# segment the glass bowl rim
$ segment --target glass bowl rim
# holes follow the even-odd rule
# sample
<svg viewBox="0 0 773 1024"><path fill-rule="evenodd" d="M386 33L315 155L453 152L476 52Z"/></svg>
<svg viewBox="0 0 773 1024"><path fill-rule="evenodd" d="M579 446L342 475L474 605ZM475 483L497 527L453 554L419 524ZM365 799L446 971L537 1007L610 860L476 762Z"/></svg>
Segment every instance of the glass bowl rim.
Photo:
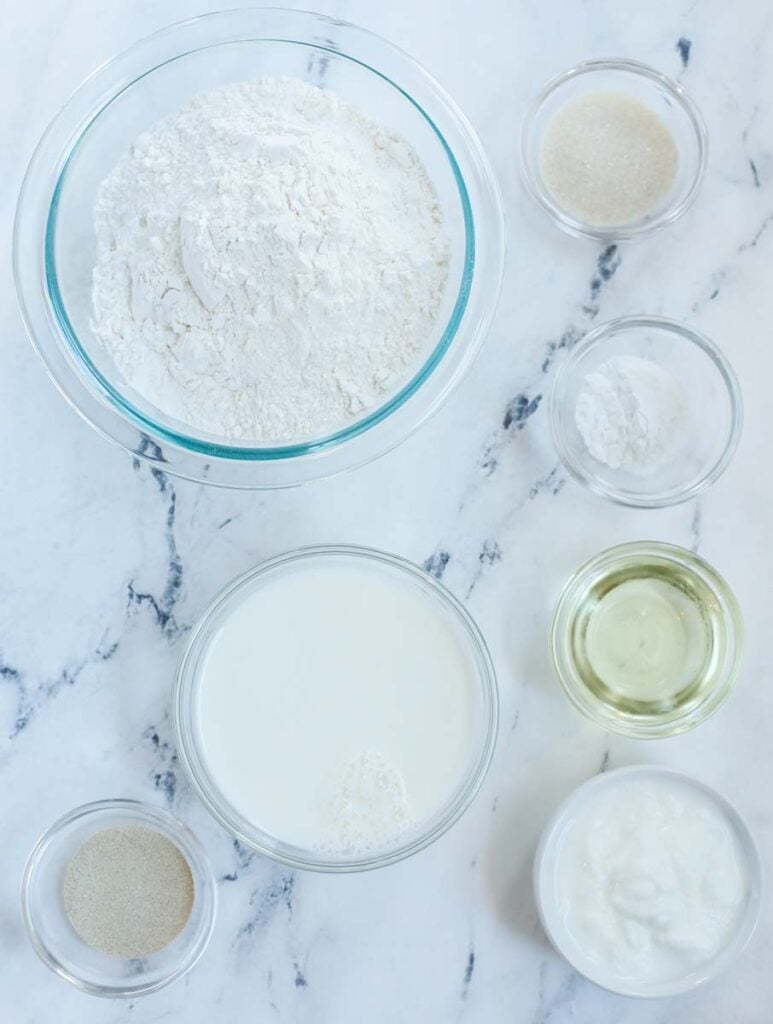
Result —
<svg viewBox="0 0 773 1024"><path fill-rule="evenodd" d="M189 634L177 670L173 702L173 721L178 757L195 792L209 812L228 833L250 849L292 868L332 874L352 873L380 868L405 859L430 845L454 825L469 807L483 783L492 760L498 734L499 708L498 685L493 661L480 628L462 603L434 576L408 559L376 548L349 544L319 544L292 549L259 562L227 583L201 613ZM227 801L199 765L198 739L193 716L193 693L197 680L190 663L201 636L218 610L256 579L282 566L289 566L308 559L331 556L370 561L407 575L426 587L452 614L470 642L476 658L476 676L481 689L481 702L486 720L477 738L475 758L448 804L444 814L429 830L415 834L407 841L386 850L345 860L317 856L269 835L240 815L230 813Z"/></svg>
<svg viewBox="0 0 773 1024"><path fill-rule="evenodd" d="M763 867L759 848L744 817L737 808L723 793L689 773L660 764L637 763L597 773L581 782L559 803L542 830L533 862L532 875L533 889L540 922L551 944L571 966L595 985L615 994L642 999L662 998L682 994L696 989L721 974L737 960L752 940L760 918L765 886ZM590 799L588 794L613 784L607 780L648 775L673 779L700 792L724 813L743 850L747 862L749 881L749 903L732 939L709 963L700 976L685 985L662 983L649 992L608 984L584 973L566 953L563 942L557 940L555 930L549 926L544 908L554 900L545 898L550 880L546 873L546 861L584 800Z"/></svg>
<svg viewBox="0 0 773 1024"><path fill-rule="evenodd" d="M691 500L706 491L725 471L732 459L739 444L743 426L743 397L737 376L731 364L718 345L707 336L693 327L671 318L655 315L640 314L620 317L602 323L585 334L572 348L557 370L550 396L550 423L553 442L562 463L573 478L592 492L617 504L634 508L665 508ZM634 496L623 492L601 480L596 474L588 472L573 455L571 446L567 443L562 423L562 391L577 365L590 348L624 331L650 329L670 334L696 346L711 360L719 374L727 391L730 408L730 426L726 442L718 459L692 484L672 493Z"/></svg>
<svg viewBox="0 0 773 1024"><path fill-rule="evenodd" d="M605 731L637 739L656 739L669 737L689 731L703 723L723 705L737 680L743 655L744 629L742 613L734 592L724 577L700 555L681 546L661 541L643 540L615 545L605 549L585 561L569 576L562 589L552 616L549 638L551 660L562 689L572 706L586 718ZM605 713L606 707L601 699L590 699L585 685L567 648L567 639L577 613L576 596L595 579L610 572L617 565L636 555L657 558L677 565L700 578L712 591L721 609L728 650L716 684L702 701L682 715L664 720L651 716L642 722Z"/></svg>
<svg viewBox="0 0 773 1024"><path fill-rule="evenodd" d="M201 842L191 829L167 810L134 799L113 798L89 802L76 807L57 818L37 839L26 860L21 884L21 906L24 925L31 943L40 960L55 973L85 993L108 998L132 998L154 992L186 975L196 964L208 946L214 927L217 902L215 878L206 852ZM152 982L119 985L94 983L83 978L64 965L54 951L43 940L36 926L31 893L44 856L57 842L68 828L85 818L127 814L127 820L143 822L149 827L173 835L191 870L196 891L201 893L201 920L185 947L184 954L164 975Z"/></svg>
<svg viewBox="0 0 773 1024"><path fill-rule="evenodd" d="M708 156L708 132L703 116L695 102L680 83L648 64L627 58L600 58L583 61L554 76L546 82L532 102L522 123L520 139L520 165L522 178L529 193L539 206L561 227L571 235L609 242L640 238L681 218L693 204L699 192L706 171ZM597 71L618 71L635 75L648 80L665 91L686 116L694 135L698 157L695 175L681 199L668 205L656 216L646 221L639 220L628 225L597 227L573 217L555 202L532 167L530 151L535 123L546 101L560 88L573 79Z"/></svg>
<svg viewBox="0 0 773 1024"><path fill-rule="evenodd" d="M19 197L14 234L14 269L18 301L27 332L57 387L89 424L122 447L127 447L120 430L111 428L110 419L117 417L152 443L147 447L142 442L133 454L155 461L168 462L153 455L153 441L166 442L185 457L221 460L224 465L292 465L293 461L337 452L384 421L420 392L459 338L459 361L437 394L425 394L425 408L415 407L409 423L403 418L395 438L380 437L376 451L338 467L313 470L301 479L269 483L214 479L216 483L239 487L284 487L311 478L345 471L382 454L402 441L436 411L458 383L482 343L496 307L504 266L504 225L501 198L494 173L478 137L467 118L435 78L406 52L378 35L349 22L306 11L266 7L216 11L176 22L140 39L91 72L50 122L31 158ZM330 52L380 78L418 113L433 134L447 160L459 197L464 235L464 255L454 307L439 341L407 383L395 394L363 418L328 435L298 443L264 447L219 443L170 429L111 393L113 385L91 367L66 316L51 274L53 268L50 229L69 162L91 126L113 100L149 72L188 53L243 40L245 31L255 21L281 24L274 42L324 49L313 33L321 26L332 26L346 35L339 48L331 44ZM461 139L455 152L429 111L389 74L355 55L365 46L376 46L384 64L392 58L415 77ZM55 179L42 225L43 283L33 282L22 261L19 233L33 229L39 197L30 193L46 185L47 178ZM52 347L70 355L82 372L81 386L109 417L82 408L69 377L78 374L74 366L56 370L47 352ZM166 60L147 59L141 69L113 82L122 61L134 60L159 41L176 48ZM237 32L232 38L200 41L188 48L176 44L179 34L211 25ZM75 115L78 122L53 163L50 136ZM109 95L89 100L88 112L75 114L77 102L87 96L86 89L106 77ZM201 479L207 477L208 467L179 468L173 459L165 468L178 475ZM483 287L486 297L484 308L476 298L475 316L460 339L460 330L469 319L471 294ZM485 263L493 263L488 284L476 284L481 246ZM470 182L460 166L458 152L472 165ZM494 220L482 239L478 218ZM39 333L34 324L44 315L49 330ZM266 26L261 34L253 29L255 39L272 40Z"/></svg>

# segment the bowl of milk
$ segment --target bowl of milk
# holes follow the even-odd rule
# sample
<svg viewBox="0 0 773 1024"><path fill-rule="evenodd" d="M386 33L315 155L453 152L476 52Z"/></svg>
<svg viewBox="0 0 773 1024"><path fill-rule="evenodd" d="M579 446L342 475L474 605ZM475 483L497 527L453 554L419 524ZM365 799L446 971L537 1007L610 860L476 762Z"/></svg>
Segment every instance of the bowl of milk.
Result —
<svg viewBox="0 0 773 1024"><path fill-rule="evenodd" d="M375 550L348 546L303 548L274 558L241 575L220 593L193 630L182 659L176 684L175 719L180 757L200 798L219 822L244 845L291 866L326 871L362 870L390 864L422 849L446 831L467 808L482 783L493 753L498 719L497 681L481 632L461 604L432 576L401 558Z"/></svg>

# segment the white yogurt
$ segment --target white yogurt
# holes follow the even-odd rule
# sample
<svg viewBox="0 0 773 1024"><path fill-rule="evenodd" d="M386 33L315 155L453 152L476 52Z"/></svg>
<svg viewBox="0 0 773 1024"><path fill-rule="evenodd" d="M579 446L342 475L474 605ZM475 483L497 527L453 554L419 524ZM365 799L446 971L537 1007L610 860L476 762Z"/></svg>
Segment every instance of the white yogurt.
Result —
<svg viewBox="0 0 773 1024"><path fill-rule="evenodd" d="M753 887L748 853L739 837L739 825L718 797L686 777L652 768L614 773L578 792L577 806L565 811L565 818L549 841L548 863L540 865L551 877L541 898L546 926L551 937L577 968L601 985L632 994L662 994L690 986L689 979L702 980L710 964L737 938L749 906Z"/></svg>
<svg viewBox="0 0 773 1024"><path fill-rule="evenodd" d="M432 818L450 802L468 772L481 731L481 694L473 646L454 614L437 595L402 570L368 559L341 556L308 558L273 569L227 611L203 655L198 695L198 728L205 767L219 792L248 822L277 839L304 849L333 853L360 853L385 847Z"/></svg>

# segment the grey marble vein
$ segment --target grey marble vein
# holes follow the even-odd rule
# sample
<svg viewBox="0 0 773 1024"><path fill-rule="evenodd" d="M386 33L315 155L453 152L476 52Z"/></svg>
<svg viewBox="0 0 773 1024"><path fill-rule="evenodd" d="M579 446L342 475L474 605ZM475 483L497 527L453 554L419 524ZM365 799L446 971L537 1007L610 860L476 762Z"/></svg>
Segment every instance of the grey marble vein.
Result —
<svg viewBox="0 0 773 1024"><path fill-rule="evenodd" d="M677 40L676 47L679 54L683 68L687 68L690 60L692 44L691 40L683 36L682 36Z"/></svg>
<svg viewBox="0 0 773 1024"><path fill-rule="evenodd" d="M178 623L175 616L175 608L182 589L184 573L183 566L177 547L175 536L175 526L177 499L175 488L167 474L153 467L151 473L160 494L167 502L164 533L167 552L167 567L165 583L160 595L138 589L134 579L129 580L127 587L127 607L144 607L149 608L160 630L170 642L175 641L189 629L187 625Z"/></svg>

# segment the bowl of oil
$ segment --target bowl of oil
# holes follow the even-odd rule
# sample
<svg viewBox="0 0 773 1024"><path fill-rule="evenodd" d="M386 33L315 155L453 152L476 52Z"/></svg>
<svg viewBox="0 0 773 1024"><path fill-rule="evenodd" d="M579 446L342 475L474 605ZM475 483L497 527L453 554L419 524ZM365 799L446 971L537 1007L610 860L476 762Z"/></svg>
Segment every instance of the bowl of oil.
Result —
<svg viewBox="0 0 773 1024"><path fill-rule="evenodd" d="M635 542L608 549L582 565L565 585L553 617L551 645L555 668L566 695L578 710L607 730L639 738L657 738L685 732L708 718L725 700L737 676L741 658L743 627L738 603L725 580L704 560L684 548L655 542Z"/></svg>

